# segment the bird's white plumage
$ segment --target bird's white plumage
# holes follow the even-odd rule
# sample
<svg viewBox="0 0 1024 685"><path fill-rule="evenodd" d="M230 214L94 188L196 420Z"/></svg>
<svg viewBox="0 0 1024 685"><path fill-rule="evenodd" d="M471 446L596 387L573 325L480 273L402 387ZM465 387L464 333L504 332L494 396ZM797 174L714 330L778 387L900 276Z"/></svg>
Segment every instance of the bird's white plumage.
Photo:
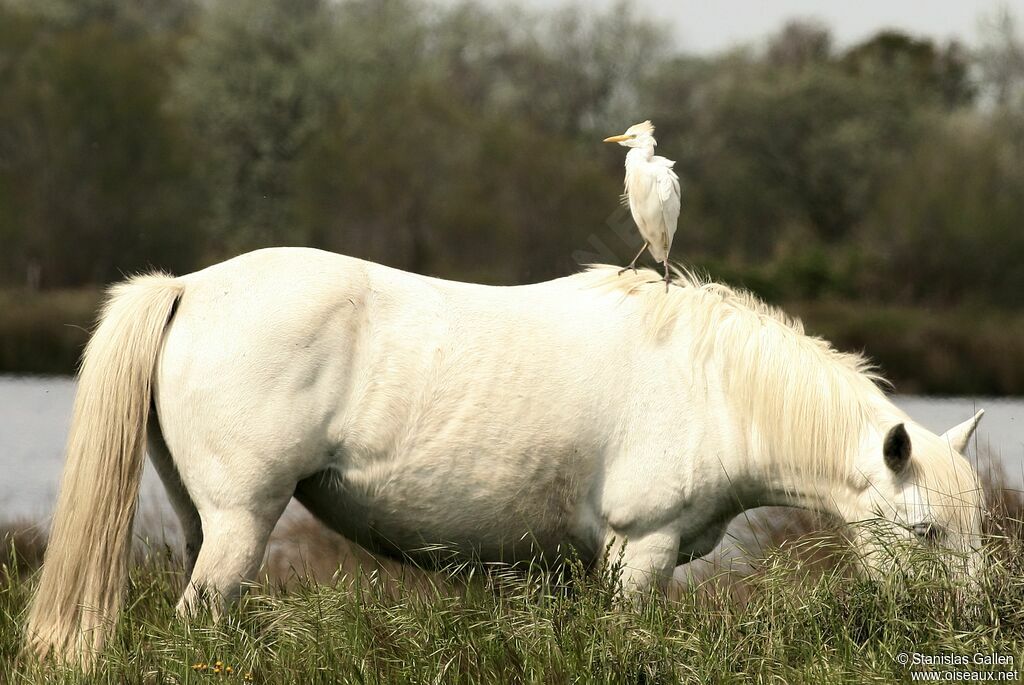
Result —
<svg viewBox="0 0 1024 685"><path fill-rule="evenodd" d="M618 142L622 145L632 148L626 157L625 196L633 218L653 257L660 263L666 263L668 258L676 228L681 205L679 180L673 169L675 162L664 157L653 154L657 143L653 136L654 127L648 120L630 127L623 135L610 138L606 142Z"/></svg>
<svg viewBox="0 0 1024 685"><path fill-rule="evenodd" d="M637 149L627 154L625 187L629 208L641 234L647 243L651 255L659 262L663 263L667 260L676 229L680 208L680 188L678 178L672 167L674 162L663 157L653 156L648 160L641 157L647 150Z"/></svg>

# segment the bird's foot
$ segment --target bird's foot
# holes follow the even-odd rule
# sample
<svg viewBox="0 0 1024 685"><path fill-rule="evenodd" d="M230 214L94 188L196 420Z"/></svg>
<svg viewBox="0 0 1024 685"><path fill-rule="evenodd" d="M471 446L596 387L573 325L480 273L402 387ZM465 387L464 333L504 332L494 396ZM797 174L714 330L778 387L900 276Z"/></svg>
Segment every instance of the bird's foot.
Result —
<svg viewBox="0 0 1024 685"><path fill-rule="evenodd" d="M637 272L636 263L645 250L648 248L648 244L646 241L643 246L633 259L629 264L629 265L619 270L617 275L619 276L626 271L631 269L635 275Z"/></svg>

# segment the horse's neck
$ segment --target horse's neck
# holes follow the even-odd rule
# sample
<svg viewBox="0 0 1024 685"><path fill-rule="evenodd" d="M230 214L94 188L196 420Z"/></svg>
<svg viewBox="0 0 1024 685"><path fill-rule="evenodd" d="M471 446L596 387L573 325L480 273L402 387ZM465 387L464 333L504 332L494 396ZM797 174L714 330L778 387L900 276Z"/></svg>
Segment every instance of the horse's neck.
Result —
<svg viewBox="0 0 1024 685"><path fill-rule="evenodd" d="M891 404L879 393L863 393L854 385L870 381L851 375L845 381L851 386L829 388L819 406L824 411L831 393L841 396L847 394L856 400L845 411L841 432L831 433L824 426L839 419L815 412L801 414L784 412L784 425L762 425L767 416L748 417L738 429L745 435L738 441L744 453L737 456L747 493L744 509L759 506L791 506L842 515L844 507L843 502L855 489L857 456L867 445L876 428L880 413L885 415ZM759 383L755 392L779 392L782 384ZM777 396L753 397L752 403L779 401ZM818 439L792 439L793 434L807 436L823 436Z"/></svg>

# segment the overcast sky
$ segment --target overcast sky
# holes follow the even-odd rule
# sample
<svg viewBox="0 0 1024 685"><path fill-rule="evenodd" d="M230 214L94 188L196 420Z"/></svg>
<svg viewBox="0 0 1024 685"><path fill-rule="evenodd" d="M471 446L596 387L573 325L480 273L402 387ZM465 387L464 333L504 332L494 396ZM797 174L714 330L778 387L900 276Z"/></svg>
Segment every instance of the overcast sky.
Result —
<svg viewBox="0 0 1024 685"><path fill-rule="evenodd" d="M775 31L791 18L819 18L830 27L840 47L857 42L883 28L897 28L916 35L923 35L943 41L953 37L970 44L976 43L978 19L983 14L992 14L1001 7L1008 7L1018 19L1018 25L1024 22L1024 0L675 0L633 0L637 9L670 26L680 49L689 52L705 53L719 51L740 43L754 42ZM570 4L607 8L614 0L594 0L577 3L572 0L523 0L524 5L541 8ZM499 5L502 0L489 0L492 4Z"/></svg>

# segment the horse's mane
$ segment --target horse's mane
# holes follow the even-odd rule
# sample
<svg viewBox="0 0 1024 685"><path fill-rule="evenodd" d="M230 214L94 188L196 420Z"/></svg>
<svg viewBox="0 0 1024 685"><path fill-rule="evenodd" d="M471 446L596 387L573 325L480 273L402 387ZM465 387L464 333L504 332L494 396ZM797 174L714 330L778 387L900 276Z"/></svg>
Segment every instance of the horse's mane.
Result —
<svg viewBox="0 0 1024 685"><path fill-rule="evenodd" d="M724 384L725 397L732 403L739 426L750 426L751 453L769 451L775 463L787 464L802 473L834 478L845 478L862 443L866 422L880 409L894 409L877 385L885 382L863 355L838 351L825 340L806 334L801 322L746 291L734 289L676 266L667 294L660 274L648 269L618 273L618 267L593 264L580 276L589 286L610 292L620 292L624 298L640 298L646 326L653 340L664 340L685 325L693 339L695 373L703 375L705 369L716 369Z"/></svg>

